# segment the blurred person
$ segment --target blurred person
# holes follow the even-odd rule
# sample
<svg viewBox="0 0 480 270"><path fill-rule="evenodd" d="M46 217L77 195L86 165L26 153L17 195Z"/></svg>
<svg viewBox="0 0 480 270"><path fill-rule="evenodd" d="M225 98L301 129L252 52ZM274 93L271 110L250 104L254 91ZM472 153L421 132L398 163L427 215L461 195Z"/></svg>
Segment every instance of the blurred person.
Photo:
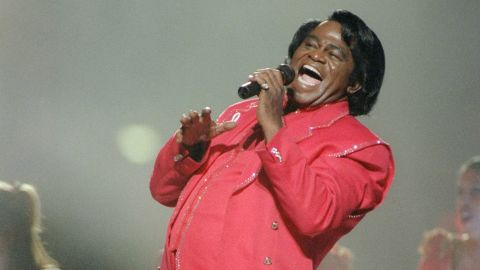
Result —
<svg viewBox="0 0 480 270"><path fill-rule="evenodd" d="M0 270L58 270L58 263L49 256L43 245L40 235L42 231L40 203L39 197L34 187L28 184L20 184L12 185L6 182L0 181Z"/></svg>
<svg viewBox="0 0 480 270"><path fill-rule="evenodd" d="M421 257L419 264L419 270L467 270L480 269L480 156L475 156L467 161L460 167L456 183L457 188L456 211L455 219L456 229L453 233L443 228L436 228L424 234L424 237L419 249Z"/></svg>
<svg viewBox="0 0 480 270"><path fill-rule="evenodd" d="M153 198L165 206L175 207L168 228L160 270L184 269L259 269L271 266L277 269L316 269L323 258L339 239L353 229L367 214L381 203L393 179L394 165L390 147L354 117L369 113L376 101L383 80L385 60L382 46L376 35L360 18L348 11L337 10L326 20L311 20L301 25L294 35L288 49L288 61L294 72L293 81L285 87L282 71L271 68L259 69L249 76L250 83L261 86L258 97L234 104L226 109L216 121L211 120L211 109L207 107L200 112L191 111L180 118L181 126L161 149L154 166L150 187Z"/></svg>
<svg viewBox="0 0 480 270"><path fill-rule="evenodd" d="M329 251L316 270L353 270L353 255L350 249L336 243L333 248Z"/></svg>

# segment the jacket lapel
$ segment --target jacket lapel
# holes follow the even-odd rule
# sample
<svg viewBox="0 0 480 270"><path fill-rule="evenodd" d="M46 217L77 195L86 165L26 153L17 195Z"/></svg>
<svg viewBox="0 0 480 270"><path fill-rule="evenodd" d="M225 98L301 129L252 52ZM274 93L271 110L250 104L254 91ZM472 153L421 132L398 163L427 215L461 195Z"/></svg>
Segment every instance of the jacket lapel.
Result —
<svg viewBox="0 0 480 270"><path fill-rule="evenodd" d="M284 117L286 129L284 134L295 142L301 141L312 136L314 130L328 127L349 114L348 106L348 102L344 101L324 105L323 106L312 110L298 111L290 113Z"/></svg>

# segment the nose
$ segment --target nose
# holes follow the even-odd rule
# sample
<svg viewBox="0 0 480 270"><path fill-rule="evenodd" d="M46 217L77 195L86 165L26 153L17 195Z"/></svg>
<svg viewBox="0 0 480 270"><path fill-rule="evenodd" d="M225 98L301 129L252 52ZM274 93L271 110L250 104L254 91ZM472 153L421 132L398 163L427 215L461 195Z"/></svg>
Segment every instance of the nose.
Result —
<svg viewBox="0 0 480 270"><path fill-rule="evenodd" d="M319 50L314 50L310 52L309 53L309 58L316 62L319 62L324 63L325 61L325 56L323 52Z"/></svg>

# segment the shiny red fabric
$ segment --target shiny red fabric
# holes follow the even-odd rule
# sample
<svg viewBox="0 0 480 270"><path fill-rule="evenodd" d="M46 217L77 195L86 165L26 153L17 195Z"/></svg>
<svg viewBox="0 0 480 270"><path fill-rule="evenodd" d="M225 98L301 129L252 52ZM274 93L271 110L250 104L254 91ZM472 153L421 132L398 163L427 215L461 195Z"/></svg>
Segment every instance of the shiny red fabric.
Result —
<svg viewBox="0 0 480 270"><path fill-rule="evenodd" d="M159 202L167 206L175 206L168 228L161 270L191 269L189 258L215 256L214 260L206 259L202 269L314 269L338 239L353 229L366 214L381 203L392 181L394 173L394 162L389 146L348 113L348 103L343 101L308 110L288 114L284 118L284 126L267 145L261 141L252 148L245 145L256 124L256 100L248 100L230 106L216 121L237 120L237 127L213 139L203 159L196 163L172 137L161 150L157 158L150 184L152 196ZM190 236L200 237L194 223L201 224L201 215L196 216L194 208L203 207L202 201L191 196L198 196L199 185L206 180L222 181L223 178L234 179L224 200L225 208L219 221L223 225L217 241L206 240L202 245L209 245L210 252L203 254L200 241L186 242L184 246L171 239L186 239ZM178 225L180 212L187 213L191 218L187 229L171 230ZM212 190L205 193L206 196L220 196ZM236 160L240 152L242 162ZM183 255L194 250L196 254ZM188 207L194 211L184 211Z"/></svg>

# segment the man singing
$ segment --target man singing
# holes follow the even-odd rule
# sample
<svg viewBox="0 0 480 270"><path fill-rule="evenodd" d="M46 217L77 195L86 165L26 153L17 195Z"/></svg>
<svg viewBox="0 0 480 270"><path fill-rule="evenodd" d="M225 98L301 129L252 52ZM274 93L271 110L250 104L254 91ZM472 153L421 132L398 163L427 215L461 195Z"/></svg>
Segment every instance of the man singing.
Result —
<svg viewBox="0 0 480 270"><path fill-rule="evenodd" d="M368 114L375 103L382 84L385 64L383 48L375 33L357 16L347 11L337 10L325 21L311 20L301 25L294 35L288 49L289 63L295 74L292 82L285 87L280 70L269 68L256 70L248 79L262 87L257 97L229 106L215 122L210 118L211 108L204 108L201 112L191 111L180 118L181 126L161 150L157 158L150 184L151 195L163 205L175 208L169 223L162 262L159 268L163 270L182 269L206 270L223 269L315 269L339 238L351 231L366 214L381 203L392 181L394 173L393 157L388 145L357 120L355 116Z"/></svg>

